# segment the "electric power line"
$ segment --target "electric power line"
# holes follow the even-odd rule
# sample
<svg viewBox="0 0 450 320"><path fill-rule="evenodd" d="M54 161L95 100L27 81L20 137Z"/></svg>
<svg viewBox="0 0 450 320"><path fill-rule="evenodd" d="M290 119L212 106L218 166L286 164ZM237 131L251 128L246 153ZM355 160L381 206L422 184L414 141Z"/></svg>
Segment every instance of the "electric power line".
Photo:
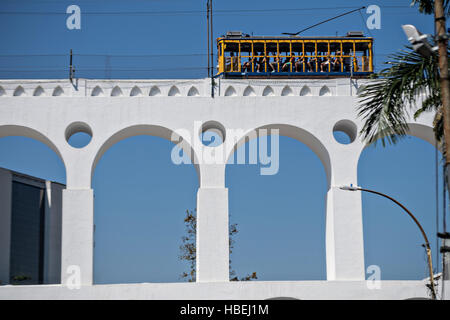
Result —
<svg viewBox="0 0 450 320"><path fill-rule="evenodd" d="M296 11L310 11L331 10L352 9L356 9L359 7L351 6L343 6L341 7L328 7L306 8L299 8L281 9L277 8L267 9L239 9L219 10L215 10L215 14L221 14L223 15L228 14L245 13L249 14L270 13L288 13ZM177 11L174 10L170 11L95 11L82 11L82 15L178 15L201 14L206 14L206 10L189 10ZM67 13L62 11L61 12L53 11L0 11L0 15L67 15ZM405 9L412 8L409 6L397 6L381 5L380 8L391 9Z"/></svg>

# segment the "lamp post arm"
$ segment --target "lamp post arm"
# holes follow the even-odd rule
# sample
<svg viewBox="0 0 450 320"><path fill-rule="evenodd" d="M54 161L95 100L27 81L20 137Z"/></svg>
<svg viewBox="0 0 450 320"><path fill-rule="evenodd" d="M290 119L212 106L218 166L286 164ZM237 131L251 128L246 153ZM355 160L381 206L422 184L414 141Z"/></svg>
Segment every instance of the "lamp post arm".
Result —
<svg viewBox="0 0 450 320"><path fill-rule="evenodd" d="M430 247L428 239L424 230L420 223L418 221L412 213L403 205L399 202L393 198L387 195L380 192L368 189L360 188L356 188L361 191L363 191L379 195L384 197L392 201L402 208L414 221L420 230L425 241L425 245L429 248Z"/></svg>
<svg viewBox="0 0 450 320"><path fill-rule="evenodd" d="M399 202L393 198L383 193L368 189L358 187L353 190L357 190L371 193L379 195L388 199L392 201L402 208L414 221L420 230L422 234L425 241L426 250L429 270L430 278L431 291L433 300L436 299L436 291L434 281L433 269L432 264L431 250L429 242L425 232L421 225L412 213L403 205Z"/></svg>

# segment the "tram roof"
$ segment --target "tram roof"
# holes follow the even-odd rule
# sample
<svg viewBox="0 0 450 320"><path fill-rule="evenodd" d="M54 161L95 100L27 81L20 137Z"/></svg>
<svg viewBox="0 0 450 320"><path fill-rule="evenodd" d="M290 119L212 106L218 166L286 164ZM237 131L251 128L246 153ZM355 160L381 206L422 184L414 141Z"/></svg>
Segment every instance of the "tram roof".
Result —
<svg viewBox="0 0 450 320"><path fill-rule="evenodd" d="M363 37L341 36L313 36L315 37L310 36L306 37L300 36L225 36L225 35L218 38L217 41L226 40L373 40L373 37Z"/></svg>

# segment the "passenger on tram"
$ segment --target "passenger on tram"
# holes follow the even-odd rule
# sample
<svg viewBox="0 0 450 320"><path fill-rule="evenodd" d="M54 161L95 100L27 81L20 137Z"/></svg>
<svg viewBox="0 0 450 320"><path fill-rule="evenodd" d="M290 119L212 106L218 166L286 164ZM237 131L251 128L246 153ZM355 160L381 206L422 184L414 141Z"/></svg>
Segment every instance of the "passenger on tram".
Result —
<svg viewBox="0 0 450 320"><path fill-rule="evenodd" d="M328 53L327 55L322 61L320 64L320 72L328 72L330 64L331 64L331 59Z"/></svg>
<svg viewBox="0 0 450 320"><path fill-rule="evenodd" d="M257 71L260 72L265 72L265 67L266 59L263 55L263 53L259 54L261 55L259 59L258 60L258 66Z"/></svg>
<svg viewBox="0 0 450 320"><path fill-rule="evenodd" d="M344 56L348 56L343 58L344 72L350 72L352 67L351 68L352 61L352 57L348 57L350 54L350 52L346 51L343 52Z"/></svg>
<svg viewBox="0 0 450 320"><path fill-rule="evenodd" d="M272 72L278 72L279 70L280 61L279 57L275 57L273 63L272 61L269 65L271 66L272 70Z"/></svg>
<svg viewBox="0 0 450 320"><path fill-rule="evenodd" d="M296 72L303 72L305 64L305 58L303 57L300 58L299 57L295 63L295 68ZM306 72L306 69L305 70Z"/></svg>
<svg viewBox="0 0 450 320"><path fill-rule="evenodd" d="M227 57L226 60L226 69L229 71L234 72L238 71L238 61L237 57L234 56L234 52L230 52L230 57Z"/></svg>
<svg viewBox="0 0 450 320"><path fill-rule="evenodd" d="M305 72L309 72L313 71L312 62L311 64L311 59L307 57L302 58L304 59L305 68Z"/></svg>
<svg viewBox="0 0 450 320"><path fill-rule="evenodd" d="M286 58L284 65L283 63L282 71L285 72L290 72L291 70L291 65L294 69L295 59L296 58L292 57L290 59ZM293 68L292 70L294 71Z"/></svg>
<svg viewBox="0 0 450 320"><path fill-rule="evenodd" d="M341 72L342 59L340 51L336 51L336 56L333 58L332 63L332 71L337 72Z"/></svg>
<svg viewBox="0 0 450 320"><path fill-rule="evenodd" d="M249 56L248 61L244 62L244 64L242 66L242 71L245 72L251 72L252 70L252 57L251 59Z"/></svg>
<svg viewBox="0 0 450 320"><path fill-rule="evenodd" d="M309 62L310 71L312 72L316 72L320 71L319 61L317 57L312 57Z"/></svg>

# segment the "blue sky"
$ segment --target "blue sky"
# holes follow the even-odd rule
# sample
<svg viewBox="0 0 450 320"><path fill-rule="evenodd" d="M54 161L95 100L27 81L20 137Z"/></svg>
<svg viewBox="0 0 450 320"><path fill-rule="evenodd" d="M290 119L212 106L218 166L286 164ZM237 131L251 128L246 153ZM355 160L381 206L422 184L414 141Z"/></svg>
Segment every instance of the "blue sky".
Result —
<svg viewBox="0 0 450 320"><path fill-rule="evenodd" d="M78 77L99 78L199 78L206 76L206 30L205 17L197 11L204 10L206 1L168 0L96 0L82 1L48 0L18 1L2 0L0 4L0 29L4 30L0 52L0 78L66 78L69 51L72 47L76 55L74 61ZM193 166L175 166L170 160L171 143L157 137L139 136L122 141L111 147L100 161L94 174L93 185L95 196L95 283L180 281L179 276L187 267L177 259L184 229L183 220L186 209L195 209L198 178ZM280 170L276 176L261 176L257 165L228 165L226 175L226 184L229 189L231 223L238 223L238 233L231 264L240 276L256 270L260 280L294 280L325 279L325 209L326 179L323 166L313 152L296 140L280 137ZM386 55L402 48L407 42L399 25L408 23L415 24L424 34L433 32L431 17L420 15L415 8L408 8L409 1L342 1L323 0L319 4L303 1L230 1L216 1L214 24L215 38L230 30L237 30L262 35L277 35L283 32L293 32L330 17L363 5L377 4L382 8L382 29L370 31L374 38L377 69L381 67ZM410 136L396 146L367 148L362 155L358 167L359 184L387 193L405 204L423 224L435 249L435 182L435 151L434 146ZM382 279L421 279L427 276L423 242L416 227L402 211L387 200L363 194L363 211L366 267L373 264L381 266ZM59 182L65 183L64 166L54 153L39 142L20 137L0 138L0 166ZM365 30L360 14L356 13L305 32L308 36L342 35L351 30ZM65 24L67 6L74 3L82 8L82 30L68 31ZM241 9L309 9L304 10L248 12ZM42 14L10 14L23 11ZM442 185L439 180L439 198L441 203ZM122 14L97 14L102 12L122 12ZM160 54L185 55L164 57Z"/></svg>

